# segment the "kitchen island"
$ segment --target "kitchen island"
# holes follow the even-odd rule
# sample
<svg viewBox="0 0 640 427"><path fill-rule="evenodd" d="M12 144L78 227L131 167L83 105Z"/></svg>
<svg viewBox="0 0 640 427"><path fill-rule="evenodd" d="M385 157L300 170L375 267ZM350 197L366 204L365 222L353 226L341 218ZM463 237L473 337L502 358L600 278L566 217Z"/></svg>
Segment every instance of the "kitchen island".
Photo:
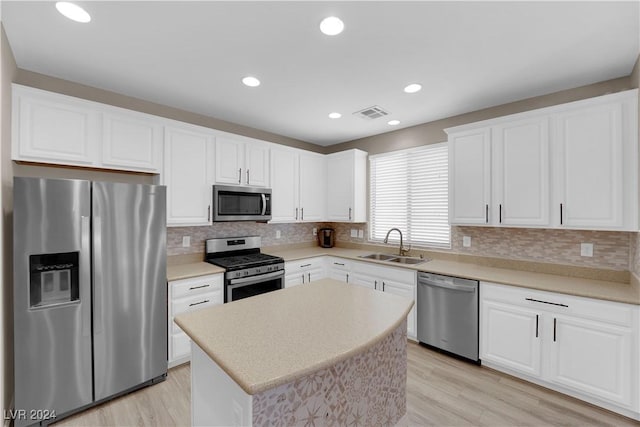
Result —
<svg viewBox="0 0 640 427"><path fill-rule="evenodd" d="M395 425L406 413L406 317L413 305L412 300L326 279L305 285L281 290L177 316L175 322L192 338L192 425L271 425L326 424Z"/></svg>

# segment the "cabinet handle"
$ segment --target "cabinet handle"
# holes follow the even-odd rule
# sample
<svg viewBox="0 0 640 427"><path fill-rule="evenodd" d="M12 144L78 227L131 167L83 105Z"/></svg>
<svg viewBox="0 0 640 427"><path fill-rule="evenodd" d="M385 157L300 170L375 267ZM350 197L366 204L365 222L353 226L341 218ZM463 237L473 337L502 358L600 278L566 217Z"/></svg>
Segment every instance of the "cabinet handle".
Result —
<svg viewBox="0 0 640 427"><path fill-rule="evenodd" d="M196 286L188 288L191 290L203 288L211 286L209 284L205 284L205 285Z"/></svg>
<svg viewBox="0 0 640 427"><path fill-rule="evenodd" d="M347 219L351 220L352 218L352 208L349 208L349 218Z"/></svg>
<svg viewBox="0 0 640 427"><path fill-rule="evenodd" d="M384 293L385 289L385 283L383 280L382 285L382 290Z"/></svg>
<svg viewBox="0 0 640 427"><path fill-rule="evenodd" d="M308 267L312 265L313 264L308 263L310 264L305 264L300 266L300 268Z"/></svg>
<svg viewBox="0 0 640 427"><path fill-rule="evenodd" d="M248 186L250 183L250 171L248 168L246 172L247 177L246 181Z"/></svg>
<svg viewBox="0 0 640 427"><path fill-rule="evenodd" d="M559 303L548 302L546 301L529 298L525 298L525 300L533 302L541 303L558 306L564 307L568 308L568 305Z"/></svg>
<svg viewBox="0 0 640 427"><path fill-rule="evenodd" d="M554 317L554 328L553 337L553 341L556 342L556 336L557 334L556 335L557 326L556 328L557 324L557 318Z"/></svg>
<svg viewBox="0 0 640 427"><path fill-rule="evenodd" d="M301 220L304 220L304 208L301 208Z"/></svg>
<svg viewBox="0 0 640 427"><path fill-rule="evenodd" d="M308 273L308 282L310 282L310 273Z"/></svg>
<svg viewBox="0 0 640 427"><path fill-rule="evenodd" d="M560 225L563 225L563 205L564 204L560 203Z"/></svg>
<svg viewBox="0 0 640 427"><path fill-rule="evenodd" d="M305 281L304 274L302 274L302 282L304 285Z"/></svg>
<svg viewBox="0 0 640 427"><path fill-rule="evenodd" d="M537 339L539 335L539 315L536 314L536 330L535 335Z"/></svg>
<svg viewBox="0 0 640 427"><path fill-rule="evenodd" d="M346 283L349 283L349 275L347 272L346 277Z"/></svg>
<svg viewBox="0 0 640 427"><path fill-rule="evenodd" d="M295 208L295 213L296 211L295 215L295 219L298 220L298 208Z"/></svg>
<svg viewBox="0 0 640 427"><path fill-rule="evenodd" d="M334 265L344 266L344 264L342 263L334 262Z"/></svg>
<svg viewBox="0 0 640 427"><path fill-rule="evenodd" d="M488 223L489 221L488 214L488 210L489 208L487 203L485 206L485 222Z"/></svg>
<svg viewBox="0 0 640 427"><path fill-rule="evenodd" d="M241 179L242 171L242 167L241 169L240 167L239 172L238 184L241 184Z"/></svg>
<svg viewBox="0 0 640 427"><path fill-rule="evenodd" d="M377 280L375 280L374 283L374 290L377 290Z"/></svg>
<svg viewBox="0 0 640 427"><path fill-rule="evenodd" d="M209 205L208 208L208 222L211 221L211 205Z"/></svg>
<svg viewBox="0 0 640 427"><path fill-rule="evenodd" d="M502 223L502 204L499 204L499 223Z"/></svg>
<svg viewBox="0 0 640 427"><path fill-rule="evenodd" d="M196 303L192 303L188 305L190 306L194 306L202 304L209 302L208 298L207 300L201 301Z"/></svg>

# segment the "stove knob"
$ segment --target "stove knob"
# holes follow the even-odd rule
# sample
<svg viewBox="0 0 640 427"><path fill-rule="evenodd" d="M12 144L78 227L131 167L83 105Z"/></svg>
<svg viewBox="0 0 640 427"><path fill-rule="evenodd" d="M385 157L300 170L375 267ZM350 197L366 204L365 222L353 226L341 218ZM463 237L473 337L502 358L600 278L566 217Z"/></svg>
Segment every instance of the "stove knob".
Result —
<svg viewBox="0 0 640 427"><path fill-rule="evenodd" d="M250 273L248 271L244 271L244 275L246 276Z"/></svg>

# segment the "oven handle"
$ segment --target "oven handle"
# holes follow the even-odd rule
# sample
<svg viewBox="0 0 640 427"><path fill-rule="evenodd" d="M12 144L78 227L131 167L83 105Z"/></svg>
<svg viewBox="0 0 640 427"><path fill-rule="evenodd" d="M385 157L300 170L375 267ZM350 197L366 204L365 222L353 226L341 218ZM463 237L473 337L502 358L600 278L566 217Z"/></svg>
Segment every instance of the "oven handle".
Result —
<svg viewBox="0 0 640 427"><path fill-rule="evenodd" d="M266 197L264 193L261 193L262 205L262 210L261 214L263 217L266 213L267 204L266 201Z"/></svg>
<svg viewBox="0 0 640 427"><path fill-rule="evenodd" d="M244 278L230 279L229 284L233 286L239 284L250 284L262 282L266 279L277 278L285 275L283 270L275 272L269 273L256 276L246 277Z"/></svg>

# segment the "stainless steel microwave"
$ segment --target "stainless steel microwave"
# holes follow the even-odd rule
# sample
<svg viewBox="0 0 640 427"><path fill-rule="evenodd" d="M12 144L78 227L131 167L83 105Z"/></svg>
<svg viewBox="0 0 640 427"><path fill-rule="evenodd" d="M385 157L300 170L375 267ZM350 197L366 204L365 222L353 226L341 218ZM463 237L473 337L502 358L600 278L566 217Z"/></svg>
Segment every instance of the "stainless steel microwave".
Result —
<svg viewBox="0 0 640 427"><path fill-rule="evenodd" d="M213 187L213 222L242 221L254 221L265 222L271 220L271 189L258 187L215 185Z"/></svg>

